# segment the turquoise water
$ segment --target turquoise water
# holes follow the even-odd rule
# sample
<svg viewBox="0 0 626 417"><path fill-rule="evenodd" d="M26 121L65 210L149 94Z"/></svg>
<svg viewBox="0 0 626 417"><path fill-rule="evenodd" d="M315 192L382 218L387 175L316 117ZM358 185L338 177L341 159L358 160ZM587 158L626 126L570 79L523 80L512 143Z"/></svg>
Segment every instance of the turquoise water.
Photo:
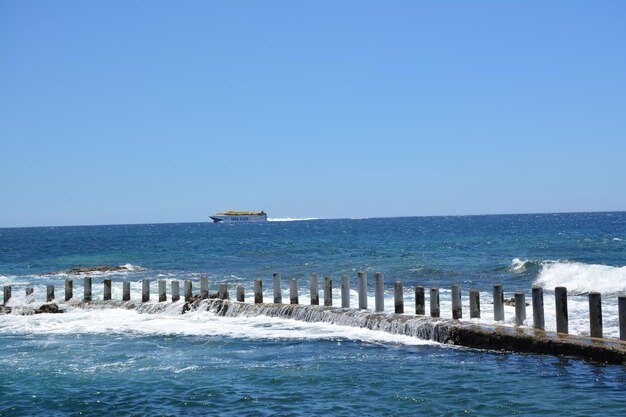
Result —
<svg viewBox="0 0 626 417"><path fill-rule="evenodd" d="M264 415L401 415L405 414L498 416L505 415L623 415L626 404L626 369L569 358L482 352L355 328L258 317L216 317L205 311L182 315L175 308L150 315L127 309L89 310L68 306L66 314L0 315L0 415L183 415L187 414ZM412 285L442 288L443 317L451 315L446 308L447 288L459 282L465 294L471 286L483 292L484 320L488 321L491 284L501 281L508 295L541 284L546 292L546 326L552 326L549 299L554 286L565 284L570 290L570 331L581 334L586 333L586 291L602 291L605 333L616 335L616 295L626 290L626 213L572 214L301 221L243 225L187 224L0 229L0 284L13 286L13 307L25 306L24 287L34 286L36 303L45 298L45 284L56 284L58 296L68 275L55 273L75 266L126 265L126 271L93 275L95 298L102 297L101 283L106 277L114 280L113 298L121 297L121 280L131 280L134 299L138 299L143 277L155 280L193 279L208 275L213 293L220 282L244 285L250 302L253 278L264 279L267 299L271 299L271 273L280 271L287 300L287 278L298 278L301 302L307 303L308 274L332 275L337 286L340 275L350 275L355 290L357 271L369 271L371 294L374 271L386 274L386 309L393 304L393 280L403 280L409 305ZM75 276L75 296L82 294L82 276ZM333 303L340 303L338 289Z"/></svg>

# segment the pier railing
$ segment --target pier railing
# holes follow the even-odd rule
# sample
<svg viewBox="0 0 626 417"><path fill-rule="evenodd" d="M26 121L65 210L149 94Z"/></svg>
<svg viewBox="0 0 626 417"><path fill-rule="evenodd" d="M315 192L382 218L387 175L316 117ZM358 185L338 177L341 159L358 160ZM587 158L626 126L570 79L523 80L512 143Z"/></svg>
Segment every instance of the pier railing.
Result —
<svg viewBox="0 0 626 417"><path fill-rule="evenodd" d="M589 335L593 338L603 338L602 297L599 292L590 292L588 296L589 312ZM557 334L569 334L567 288L557 286L554 291ZM532 287L532 328L545 330L543 287ZM209 282L207 277L201 277L199 284L199 292L197 296L193 295L193 281L184 280L184 300L188 302L209 298ZM503 285L496 283L493 287L493 318L496 323L505 321ZM374 312L384 312L384 279L382 273L375 273L374 278ZM452 320L463 320L463 310L460 285L454 283L451 287L452 303ZM515 314L515 326L522 326L526 320L526 301L524 292L516 292L514 296ZM358 272L358 309L368 310L367 273ZM626 294L618 295L619 339L626 342ZM475 289L469 289L469 318L481 318L480 292ZM405 314L403 282L394 281L394 313ZM430 288L429 316L438 319L441 315L439 288ZM421 286L414 286L415 300L414 313L419 316L425 316L425 288ZM333 307L333 285L331 276L323 276L323 302L326 307ZM350 277L345 275L341 277L341 308L350 308ZM283 289L280 274L276 273L272 277L274 304L282 304ZM313 272L310 276L310 305L319 305L318 275ZM291 278L289 285L289 304L300 304L300 295L296 278ZM264 303L262 279L256 279L254 283L253 303L257 304ZM83 301L92 302L92 278L87 276L83 278ZM151 280L145 278L142 282L141 302L151 301L150 284ZM72 279L65 279L64 298L67 302L74 298L74 284ZM175 302L180 300L179 281L173 280L170 284L170 301ZM111 301L112 279L103 279L103 301ZM167 302L166 280L158 280L158 302ZM130 281L122 281L122 301L131 301ZM215 297L222 300L230 298L227 284L219 284L219 289ZM53 302L56 298L54 285L48 285L46 289L46 302ZM243 286L236 286L236 301L245 303L245 291ZM12 286L4 286L4 306L8 303L12 295ZM34 301L34 287L27 287L24 292L28 301Z"/></svg>

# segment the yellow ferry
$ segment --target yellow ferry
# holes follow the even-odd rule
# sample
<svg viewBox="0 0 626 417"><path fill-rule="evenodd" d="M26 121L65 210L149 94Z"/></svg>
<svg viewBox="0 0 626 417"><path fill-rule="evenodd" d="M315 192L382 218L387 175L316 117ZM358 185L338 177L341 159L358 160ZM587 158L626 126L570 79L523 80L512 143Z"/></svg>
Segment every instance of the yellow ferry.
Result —
<svg viewBox="0 0 626 417"><path fill-rule="evenodd" d="M233 223L256 222L263 222L267 221L267 214L263 211L259 212L245 211L233 211L229 210L224 212L218 213L210 217L214 223Z"/></svg>

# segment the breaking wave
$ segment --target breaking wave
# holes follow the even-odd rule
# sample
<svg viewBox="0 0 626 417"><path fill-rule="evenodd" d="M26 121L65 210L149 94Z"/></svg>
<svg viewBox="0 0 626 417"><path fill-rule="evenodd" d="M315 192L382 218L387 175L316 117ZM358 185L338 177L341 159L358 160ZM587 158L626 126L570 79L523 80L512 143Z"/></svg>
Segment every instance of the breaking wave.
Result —
<svg viewBox="0 0 626 417"><path fill-rule="evenodd" d="M538 276L533 284L552 290L559 285L565 287L570 291L574 293L583 293L592 291L596 291L604 294L621 292L626 291L626 266L618 267L599 264L588 264L577 262L555 261L547 261L541 263L541 268Z"/></svg>

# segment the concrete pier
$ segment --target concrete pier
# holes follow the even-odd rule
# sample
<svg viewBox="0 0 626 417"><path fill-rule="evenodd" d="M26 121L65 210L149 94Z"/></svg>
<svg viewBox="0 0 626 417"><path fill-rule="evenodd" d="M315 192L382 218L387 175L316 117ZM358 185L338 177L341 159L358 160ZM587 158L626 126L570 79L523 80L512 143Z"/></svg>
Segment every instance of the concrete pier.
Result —
<svg viewBox="0 0 626 417"><path fill-rule="evenodd" d="M343 275L341 279L341 290L342 308L349 308L350 306L350 280L349 276L345 275Z"/></svg>
<svg viewBox="0 0 626 417"><path fill-rule="evenodd" d="M47 290L46 301L49 302L53 301L55 298L55 296L54 285L47 285Z"/></svg>
<svg viewBox="0 0 626 417"><path fill-rule="evenodd" d="M237 286L237 301L240 302L245 302L245 296L244 287L242 286Z"/></svg>
<svg viewBox="0 0 626 417"><path fill-rule="evenodd" d="M166 281L164 280L159 280L158 283L158 296L159 302L164 302L167 300L166 291Z"/></svg>
<svg viewBox="0 0 626 417"><path fill-rule="evenodd" d="M299 297L297 284L297 280L296 278L292 278L290 282L290 304L299 304Z"/></svg>
<svg viewBox="0 0 626 417"><path fill-rule="evenodd" d="M324 279L324 305L327 306L332 306L332 277L330 276L325 276Z"/></svg>
<svg viewBox="0 0 626 417"><path fill-rule="evenodd" d="M123 281L123 285L122 300L125 301L130 301L131 296L130 295L130 282L128 281Z"/></svg>
<svg viewBox="0 0 626 417"><path fill-rule="evenodd" d="M68 301L73 298L73 280L71 279L65 279L65 301Z"/></svg>
<svg viewBox="0 0 626 417"><path fill-rule="evenodd" d="M207 299L209 296L209 286L208 277L204 276L203 275L200 279L200 298L203 299Z"/></svg>
<svg viewBox="0 0 626 417"><path fill-rule="evenodd" d="M358 289L359 305L359 309L368 309L367 286L367 272L358 272Z"/></svg>
<svg viewBox="0 0 626 417"><path fill-rule="evenodd" d="M273 291L274 303L277 304L281 304L282 302L281 278L279 273L274 273L273 276Z"/></svg>
<svg viewBox="0 0 626 417"><path fill-rule="evenodd" d="M626 340L626 294L623 294L617 297L617 306L619 313L619 336L620 340Z"/></svg>
<svg viewBox="0 0 626 417"><path fill-rule="evenodd" d="M470 318L480 318L481 316L480 305L480 295L479 291L475 289L471 289L469 293Z"/></svg>
<svg viewBox="0 0 626 417"><path fill-rule="evenodd" d="M545 328L544 308L543 291L541 287L536 286L532 288L533 321L533 328L544 330Z"/></svg>
<svg viewBox="0 0 626 417"><path fill-rule="evenodd" d="M425 315L425 300L424 287L420 286L416 286L415 289L415 314L418 315Z"/></svg>
<svg viewBox="0 0 626 417"><path fill-rule="evenodd" d="M602 310L601 303L601 294L597 292L590 292L588 296L589 306L590 328L590 337L603 338Z"/></svg>
<svg viewBox="0 0 626 417"><path fill-rule="evenodd" d="M111 288L112 284L111 279L104 279L103 284L103 301L107 301L111 300Z"/></svg>
<svg viewBox="0 0 626 417"><path fill-rule="evenodd" d="M3 291L3 304L7 304L11 297L11 293L12 291L11 286L4 286Z"/></svg>
<svg viewBox="0 0 626 417"><path fill-rule="evenodd" d="M143 279L142 282L142 302L148 302L150 299L150 280L148 279Z"/></svg>
<svg viewBox="0 0 626 417"><path fill-rule="evenodd" d="M255 304L259 304L263 303L263 289L262 280L258 279L254 281L254 302Z"/></svg>
<svg viewBox="0 0 626 417"><path fill-rule="evenodd" d="M184 300L187 302L191 301L191 300L193 296L192 281L188 280L184 280Z"/></svg>
<svg viewBox="0 0 626 417"><path fill-rule="evenodd" d="M212 311L215 315L241 316L246 317L263 316L297 320L310 323L319 322L361 328L414 337L425 340L432 340L443 344L461 346L492 351L558 355L579 357L589 361L622 365L626 365L626 341L600 339L582 336L565 335L541 331L527 327L493 326L446 319L388 313L374 313L362 310L349 310L319 306L299 305L283 305L267 304L260 308L254 305L220 300L210 300L208 304L194 303L195 306Z"/></svg>
<svg viewBox="0 0 626 417"><path fill-rule="evenodd" d="M437 288L431 288L430 293L430 316L434 318L439 318L440 316L440 304L439 289Z"/></svg>
<svg viewBox="0 0 626 417"><path fill-rule="evenodd" d="M218 298L221 300L225 300L229 299L228 285L224 283L220 284L219 283Z"/></svg>
<svg viewBox="0 0 626 417"><path fill-rule="evenodd" d="M394 301L395 313L398 314L403 314L404 312L403 286L402 282L400 281L395 281L394 286Z"/></svg>
<svg viewBox="0 0 626 417"><path fill-rule="evenodd" d="M379 273L375 273L375 311L380 312L384 311L384 279L382 273L378 272Z"/></svg>
<svg viewBox="0 0 626 417"><path fill-rule="evenodd" d="M557 332L567 334L569 333L568 328L568 318L567 295L567 289L564 287L556 287L555 290L556 321Z"/></svg>
<svg viewBox="0 0 626 417"><path fill-rule="evenodd" d="M175 302L180 300L180 290L179 281L174 279L171 283L171 302Z"/></svg>
<svg viewBox="0 0 626 417"><path fill-rule="evenodd" d="M504 321L504 298L503 289L501 284L493 284L493 291L494 321Z"/></svg>
<svg viewBox="0 0 626 417"><path fill-rule="evenodd" d="M313 305L319 305L319 296L318 281L317 274L315 273L311 273L310 276L310 304Z"/></svg>
<svg viewBox="0 0 626 417"><path fill-rule="evenodd" d="M462 319L462 311L461 294L460 287L457 283L451 286L452 300L452 319Z"/></svg>
<svg viewBox="0 0 626 417"><path fill-rule="evenodd" d="M514 296L515 298L515 322L517 326L522 326L526 318L526 313L525 294L521 292L516 292Z"/></svg>
<svg viewBox="0 0 626 417"><path fill-rule="evenodd" d="M91 277L86 276L85 278L84 276L84 294L83 301L88 302L92 301L92 281Z"/></svg>

